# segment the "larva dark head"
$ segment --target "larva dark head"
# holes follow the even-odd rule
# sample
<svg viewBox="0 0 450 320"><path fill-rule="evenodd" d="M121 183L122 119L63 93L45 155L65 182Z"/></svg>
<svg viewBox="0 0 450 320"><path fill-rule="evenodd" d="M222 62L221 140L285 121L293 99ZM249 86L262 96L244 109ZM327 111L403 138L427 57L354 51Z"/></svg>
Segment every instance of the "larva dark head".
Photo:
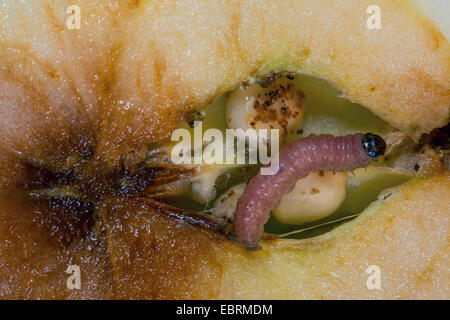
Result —
<svg viewBox="0 0 450 320"><path fill-rule="evenodd" d="M384 140L379 136L371 133L367 133L363 136L362 143L363 147L366 152L370 157L375 158L379 156L384 155L386 147L386 144Z"/></svg>

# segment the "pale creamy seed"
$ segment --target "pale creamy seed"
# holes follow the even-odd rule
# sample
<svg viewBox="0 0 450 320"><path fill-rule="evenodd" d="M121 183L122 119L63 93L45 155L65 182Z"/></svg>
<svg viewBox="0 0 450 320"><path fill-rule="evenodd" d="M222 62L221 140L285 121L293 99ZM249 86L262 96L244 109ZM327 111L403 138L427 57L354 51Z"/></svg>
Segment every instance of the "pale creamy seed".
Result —
<svg viewBox="0 0 450 320"><path fill-rule="evenodd" d="M273 215L281 222L288 224L294 224L296 225L320 219L325 217L335 212L345 199L346 193L346 187L347 173L337 172L321 172L312 173L305 178L298 181L292 191L284 196L277 207L273 211Z"/></svg>
<svg viewBox="0 0 450 320"><path fill-rule="evenodd" d="M293 81L284 76L275 78L274 82L266 88L255 82L241 86L229 93L227 100L227 121L228 127L236 129L280 129L280 140L286 140L287 136L298 131L303 117L305 102L305 97L302 91L296 89Z"/></svg>
<svg viewBox="0 0 450 320"><path fill-rule="evenodd" d="M218 219L226 224L232 223L235 219L235 211L237 202L243 193L246 187L246 183L242 183L232 187L226 192L219 197L214 203L213 209L211 210L211 214Z"/></svg>

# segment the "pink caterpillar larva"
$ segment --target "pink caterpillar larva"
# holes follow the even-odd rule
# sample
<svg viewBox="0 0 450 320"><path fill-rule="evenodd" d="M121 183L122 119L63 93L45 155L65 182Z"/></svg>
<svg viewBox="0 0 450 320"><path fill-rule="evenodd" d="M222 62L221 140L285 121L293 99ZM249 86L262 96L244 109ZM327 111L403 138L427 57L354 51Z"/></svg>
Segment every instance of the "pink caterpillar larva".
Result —
<svg viewBox="0 0 450 320"><path fill-rule="evenodd" d="M264 229L264 225L269 219L270 211L276 207L284 195L292 190L298 180L304 178L310 173L316 171L349 171L366 166L379 155L383 155L386 147L384 140L380 137L370 133L336 137L329 135L312 135L289 144L281 149L279 157L279 171L274 175L264 175L258 174L250 180L243 194L237 203L236 212L235 229L239 242L249 250L256 250L260 248L258 244Z"/></svg>

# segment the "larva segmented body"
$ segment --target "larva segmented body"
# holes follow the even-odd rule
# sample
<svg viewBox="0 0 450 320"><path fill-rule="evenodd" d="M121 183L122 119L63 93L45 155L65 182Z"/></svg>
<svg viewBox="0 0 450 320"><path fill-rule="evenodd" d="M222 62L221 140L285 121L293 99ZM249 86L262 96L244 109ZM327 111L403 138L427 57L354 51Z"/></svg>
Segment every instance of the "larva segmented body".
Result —
<svg viewBox="0 0 450 320"><path fill-rule="evenodd" d="M264 225L269 219L270 211L276 207L284 195L292 190L298 180L304 178L310 173L316 171L349 171L366 166L378 156L384 154L385 142L381 137L368 133L337 137L330 135L311 135L290 144L281 149L279 157L279 171L274 175L261 175L260 173L251 179L237 204L236 213L235 229L239 242L251 251L259 248L258 244L264 229Z"/></svg>

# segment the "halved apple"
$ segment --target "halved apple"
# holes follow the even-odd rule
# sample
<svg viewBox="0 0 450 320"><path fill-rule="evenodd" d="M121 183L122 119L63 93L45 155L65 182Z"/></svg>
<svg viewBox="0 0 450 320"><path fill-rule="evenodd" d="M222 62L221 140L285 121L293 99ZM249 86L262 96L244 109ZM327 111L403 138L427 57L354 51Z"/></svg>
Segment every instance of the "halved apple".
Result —
<svg viewBox="0 0 450 320"><path fill-rule="evenodd" d="M0 9L0 134L3 138L0 153L0 298L422 298L448 298L448 231L450 176L446 173L409 182L394 189L364 210L358 218L318 238L306 240L264 240L260 252L248 253L215 223L201 214L175 208L149 198L146 194L166 185L192 179L196 174L195 168L174 167L166 161L163 144L192 111L203 108L250 77L263 78L275 72L301 73L323 79L337 88L346 99L362 105L389 124L418 141L421 135L446 124L449 116L449 45L437 26L408 1L377 0L382 14L382 29L367 29L367 8L374 1L352 0L342 2L295 0L237 1L78 0L82 15L81 29L66 29L67 8L73 1L37 1L6 1ZM67 289L67 266L79 264L82 274L81 290ZM371 264L380 267L381 291L367 288L367 269ZM311 131L318 127L311 121Z"/></svg>

